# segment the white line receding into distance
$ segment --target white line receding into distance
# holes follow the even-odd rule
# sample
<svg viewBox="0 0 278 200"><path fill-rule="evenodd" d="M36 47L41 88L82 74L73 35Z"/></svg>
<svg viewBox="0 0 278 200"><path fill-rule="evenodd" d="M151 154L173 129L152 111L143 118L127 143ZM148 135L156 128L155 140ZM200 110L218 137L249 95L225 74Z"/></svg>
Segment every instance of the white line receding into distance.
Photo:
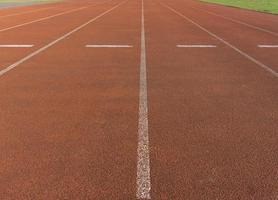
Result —
<svg viewBox="0 0 278 200"><path fill-rule="evenodd" d="M258 45L258 47L263 48L278 48L278 45Z"/></svg>
<svg viewBox="0 0 278 200"><path fill-rule="evenodd" d="M137 199L151 199L150 193L151 189L150 167L149 144L148 121L148 113L147 90L147 76L146 57L145 36L145 32L144 9L144 0L142 0L141 23L141 45L140 68L140 74L139 97L139 104L138 127L138 136L137 159L137 191L136 195Z"/></svg>
<svg viewBox="0 0 278 200"><path fill-rule="evenodd" d="M134 46L131 45L86 45L87 48L130 48Z"/></svg>
<svg viewBox="0 0 278 200"><path fill-rule="evenodd" d="M7 15L0 16L0 19L8 17L22 15L30 13L38 12L44 10L50 9L54 7L46 7L48 8L43 8L29 11L25 12L15 13Z"/></svg>
<svg viewBox="0 0 278 200"><path fill-rule="evenodd" d="M271 31L267 29L253 25L242 21L238 20L228 17L212 12L202 9L197 8L193 8L193 9L200 10L209 14L225 19L229 21L233 21L232 22L247 26L247 27L252 28L256 30L259 30L272 35L277 36L278 36L278 33L273 31Z"/></svg>
<svg viewBox="0 0 278 200"><path fill-rule="evenodd" d="M75 12L89 8L89 7L98 5L103 4L112 0L107 0L109 1L100 2L102 3L97 3L87 6L80 7L78 8L72 9L62 12L56 14L41 18L31 21L23 23L24 24L19 24L9 27L1 29L0 28L0 32L2 32L17 28L28 25L39 22L47 20L60 16Z"/></svg>
<svg viewBox="0 0 278 200"><path fill-rule="evenodd" d="M30 48L34 46L35 45L0 45L0 48Z"/></svg>
<svg viewBox="0 0 278 200"><path fill-rule="evenodd" d="M214 48L218 46L215 45L175 45L179 48Z"/></svg>

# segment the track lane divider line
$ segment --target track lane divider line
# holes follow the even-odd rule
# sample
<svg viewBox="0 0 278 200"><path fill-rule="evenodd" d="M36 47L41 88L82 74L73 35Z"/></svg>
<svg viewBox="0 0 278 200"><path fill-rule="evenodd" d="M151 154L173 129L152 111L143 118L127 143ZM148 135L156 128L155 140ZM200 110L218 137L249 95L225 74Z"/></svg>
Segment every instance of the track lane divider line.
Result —
<svg viewBox="0 0 278 200"><path fill-rule="evenodd" d="M137 159L137 191L136 195L137 199L151 199L150 193L151 189L150 167L149 144L148 121L148 113L147 90L147 78L146 53L145 30L144 7L144 0L140 0L142 1L141 7L142 5L141 12L141 44L140 67L140 74L139 97L139 105L138 128L138 136Z"/></svg>
<svg viewBox="0 0 278 200"><path fill-rule="evenodd" d="M176 45L176 47L181 48L215 48L218 46L214 45Z"/></svg>
<svg viewBox="0 0 278 200"><path fill-rule="evenodd" d="M34 46L35 45L15 45L17 44L10 45L6 44L4 45L0 45L0 48L30 48Z"/></svg>
<svg viewBox="0 0 278 200"><path fill-rule="evenodd" d="M108 44L110 45L87 45L84 47L91 48L131 48L134 46L130 45L114 45Z"/></svg>
<svg viewBox="0 0 278 200"><path fill-rule="evenodd" d="M37 50L28 55L20 60L9 66L4 69L0 70L0 76L2 76L8 72L15 68L21 64L29 60L35 56L51 47L61 41L65 39L71 35L85 27L91 23L97 20L105 15L109 13L120 6L124 3L128 1L126 0L121 2L104 12L95 17L83 24L79 26L67 33L55 40Z"/></svg>
<svg viewBox="0 0 278 200"><path fill-rule="evenodd" d="M0 32L2 32L13 29L27 25L29 25L34 23L43 21L56 17L67 14L82 10L83 10L92 6L97 6L95 5L103 4L112 0L107 0L109 1L100 2L102 3L97 3L92 5L80 7L78 8L68 10L64 12L58 13L47 17L39 18L39 19L28 22L21 24L20 24L6 28L0 29Z"/></svg>
<svg viewBox="0 0 278 200"><path fill-rule="evenodd" d="M215 12L207 11L202 9L196 8L192 8L194 9L202 11L208 13L208 14L216 16L232 22L247 26L247 27L257 30L262 31L269 34L276 36L278 36L278 33L273 31L271 31L267 29L253 25L242 21L238 20L228 17L214 13Z"/></svg>
<svg viewBox="0 0 278 200"><path fill-rule="evenodd" d="M55 17L63 15L74 12L88 8L88 6L84 7L82 7L75 9L73 9L63 12L53 15L46 17L41 18L39 19L24 23L9 27L8 28L0 29L0 32L2 32L13 29L27 25L32 24L38 22L44 21Z"/></svg>
<svg viewBox="0 0 278 200"><path fill-rule="evenodd" d="M46 8L42 8L34 10L23 12L17 13L6 15L4 15L0 16L0 20L1 19L9 17L22 15L30 13L38 12L43 10L47 10L55 7L48 7Z"/></svg>
<svg viewBox="0 0 278 200"><path fill-rule="evenodd" d="M210 35L234 50L246 58L259 66L270 73L275 77L278 78L278 72L277 72L270 67L264 64L253 57L244 52L233 45L215 34L210 31L194 21L188 17L179 12L166 4L160 2L160 6L161 5L166 8L173 12L177 15L188 21Z"/></svg>

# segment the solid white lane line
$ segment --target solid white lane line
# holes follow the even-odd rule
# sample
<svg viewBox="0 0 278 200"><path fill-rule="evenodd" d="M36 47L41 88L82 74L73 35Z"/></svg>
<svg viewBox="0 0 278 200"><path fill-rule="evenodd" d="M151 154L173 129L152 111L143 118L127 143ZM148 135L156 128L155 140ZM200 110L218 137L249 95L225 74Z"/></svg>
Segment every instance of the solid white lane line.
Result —
<svg viewBox="0 0 278 200"><path fill-rule="evenodd" d="M214 48L217 46L215 45L175 45L179 48Z"/></svg>
<svg viewBox="0 0 278 200"><path fill-rule="evenodd" d="M35 46L33 45L0 45L0 48L29 48Z"/></svg>
<svg viewBox="0 0 278 200"><path fill-rule="evenodd" d="M51 47L57 43L63 40L71 35L76 32L103 16L107 14L121 5L127 1L124 1L114 6L108 10L95 17L92 19L81 25L69 32L57 39L53 41L41 48L28 55L15 63L9 66L2 70L0 70L0 76L4 75L5 74L11 70L15 68L19 65L25 62L42 52Z"/></svg>
<svg viewBox="0 0 278 200"><path fill-rule="evenodd" d="M136 195L137 199L150 199L151 184L150 173L149 145L148 122L148 114L147 91L147 79L146 58L145 35L144 9L144 0L142 0L141 33L141 48L140 67L140 71L139 106L138 132L137 167L137 193Z"/></svg>
<svg viewBox="0 0 278 200"><path fill-rule="evenodd" d="M53 15L46 17L41 18L39 19L24 23L9 27L8 28L0 29L0 32L2 32L13 29L27 25L32 24L38 22L44 21L55 17L63 15L74 12L88 8L88 6L84 7L82 7L75 9L73 9L63 12Z"/></svg>
<svg viewBox="0 0 278 200"><path fill-rule="evenodd" d="M53 15L46 17L45 17L35 20L21 24L20 24L10 27L2 29L0 29L0 32L2 32L13 29L27 25L32 24L38 22L44 21L55 17L67 14L81 10L83 10L92 6L103 4L112 0L108 0L103 2L93 4L93 5L88 6L84 6L76 9L73 9L63 12Z"/></svg>
<svg viewBox="0 0 278 200"><path fill-rule="evenodd" d="M225 19L229 21L233 21L232 22L247 26L247 27L252 28L257 30L262 31L269 34L276 36L278 36L278 33L273 31L268 30L264 28L253 25L239 20L233 19L232 18L220 15L213 12L208 11L201 9L194 8L194 9L201 10L209 14Z"/></svg>
<svg viewBox="0 0 278 200"><path fill-rule="evenodd" d="M220 37L210 31L194 21L188 17L184 15L172 8L166 4L164 3L159 3L163 6L167 8L179 16L183 18L196 26L213 37L220 41L234 50L249 60L253 62L265 70L269 72L273 75L278 78L278 72L277 72L270 67L264 64L246 53L236 47Z"/></svg>
<svg viewBox="0 0 278 200"><path fill-rule="evenodd" d="M134 46L131 45L86 45L87 48L130 48Z"/></svg>
<svg viewBox="0 0 278 200"><path fill-rule="evenodd" d="M258 47L263 48L278 48L278 45L258 45Z"/></svg>
<svg viewBox="0 0 278 200"><path fill-rule="evenodd" d="M46 7L48 8L43 8L29 11L17 13L6 15L0 16L0 19L9 17L14 16L22 15L30 13L38 12L43 10L47 10L55 7Z"/></svg>

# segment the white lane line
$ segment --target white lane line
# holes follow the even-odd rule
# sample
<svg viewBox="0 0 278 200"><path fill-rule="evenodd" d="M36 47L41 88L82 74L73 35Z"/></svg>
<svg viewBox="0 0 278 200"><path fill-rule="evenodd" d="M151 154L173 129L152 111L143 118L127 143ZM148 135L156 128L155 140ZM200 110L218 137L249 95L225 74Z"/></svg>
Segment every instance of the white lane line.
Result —
<svg viewBox="0 0 278 200"><path fill-rule="evenodd" d="M0 16L0 19L9 17L14 16L22 15L30 13L38 12L43 10L47 10L55 7L46 7L48 8L43 8L29 11L17 13L6 15L4 15Z"/></svg>
<svg viewBox="0 0 278 200"><path fill-rule="evenodd" d="M86 45L87 48L130 48L134 46L131 45Z"/></svg>
<svg viewBox="0 0 278 200"><path fill-rule="evenodd" d="M38 22L44 21L55 17L63 15L74 12L88 8L88 6L86 7L82 7L75 9L73 9L63 12L53 15L46 17L41 18L39 19L24 23L9 27L8 28L0 29L0 32L2 32L13 29L27 25L32 24Z"/></svg>
<svg viewBox="0 0 278 200"><path fill-rule="evenodd" d="M176 45L176 47L181 48L214 48L217 46L215 45Z"/></svg>
<svg viewBox="0 0 278 200"><path fill-rule="evenodd" d="M278 45L258 45L258 47L263 48L278 48Z"/></svg>
<svg viewBox="0 0 278 200"><path fill-rule="evenodd" d="M0 48L30 48L34 46L35 45L0 45Z"/></svg>
<svg viewBox="0 0 278 200"><path fill-rule="evenodd" d="M147 79L146 58L145 35L145 31L144 8L144 0L142 1L141 36L141 46L140 69L140 75L139 108L138 131L137 165L137 191L136 195L137 199L149 199L151 198L150 194L151 188L150 167L149 148L148 118L148 114L147 93Z"/></svg>
<svg viewBox="0 0 278 200"><path fill-rule="evenodd" d="M194 21L188 17L187 17L171 7L164 3L159 3L163 6L167 8L179 16L183 18L196 26L213 37L220 41L240 54L246 58L259 66L265 70L269 72L273 75L278 78L278 72L277 72L270 67L264 64L253 57L244 52L228 42L210 31Z"/></svg>
<svg viewBox="0 0 278 200"><path fill-rule="evenodd" d="M72 30L64 35L53 41L41 48L28 55L20 60L2 70L0 70L0 76L4 75L5 74L11 70L15 68L19 65L25 62L42 52L68 37L81 29L93 22L105 15L109 13L127 1L124 1L114 6L108 10L102 13L95 17L83 24Z"/></svg>
<svg viewBox="0 0 278 200"><path fill-rule="evenodd" d="M209 14L212 15L225 19L229 21L233 21L232 22L247 26L247 27L252 28L257 30L262 31L269 34L276 36L278 36L278 33L273 31L268 30L264 28L253 25L239 20L233 19L232 18L220 15L213 12L208 11L201 9L194 8L194 9L199 10L200 10Z"/></svg>
<svg viewBox="0 0 278 200"><path fill-rule="evenodd" d="M0 29L0 32L2 32L13 29L27 25L33 24L34 23L43 21L59 16L67 14L81 10L83 10L92 6L94 6L106 3L107 2L112 1L110 0L102 2L99 3L96 3L92 5L88 6L84 6L76 9L73 9L63 12L53 15L46 17L45 17L35 20L21 24L20 24L10 27L2 29Z"/></svg>

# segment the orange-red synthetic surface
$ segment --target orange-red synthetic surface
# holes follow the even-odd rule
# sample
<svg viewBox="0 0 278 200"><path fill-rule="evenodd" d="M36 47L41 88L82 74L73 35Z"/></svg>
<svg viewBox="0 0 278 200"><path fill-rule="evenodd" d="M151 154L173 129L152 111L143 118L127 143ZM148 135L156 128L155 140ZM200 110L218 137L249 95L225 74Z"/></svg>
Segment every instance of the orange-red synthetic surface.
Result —
<svg viewBox="0 0 278 200"><path fill-rule="evenodd" d="M76 1L72 0L58 3L0 10L0 72L15 64L15 68L0 76L0 199L7 200L35 199L50 200L64 199L123 200L136 199L139 88L140 74L142 1L129 0L102 16L102 14L120 3L120 0ZM191 0L144 0L147 73L149 135L150 143L151 198L155 200L232 200L239 199L278 200L278 77L245 56L249 56L278 73L278 48L260 48L256 45L278 45L278 16L213 5ZM85 45L103 45L131 45L131 48L86 48ZM68 37L62 39L23 62L18 62L68 33ZM215 48L177 48L176 45L215 45ZM8 44L29 44L34 46L30 48L1 48ZM78 27L97 16L96 20L73 32ZM244 55L223 43L223 40L240 50ZM204 30L216 35L220 40Z"/></svg>

